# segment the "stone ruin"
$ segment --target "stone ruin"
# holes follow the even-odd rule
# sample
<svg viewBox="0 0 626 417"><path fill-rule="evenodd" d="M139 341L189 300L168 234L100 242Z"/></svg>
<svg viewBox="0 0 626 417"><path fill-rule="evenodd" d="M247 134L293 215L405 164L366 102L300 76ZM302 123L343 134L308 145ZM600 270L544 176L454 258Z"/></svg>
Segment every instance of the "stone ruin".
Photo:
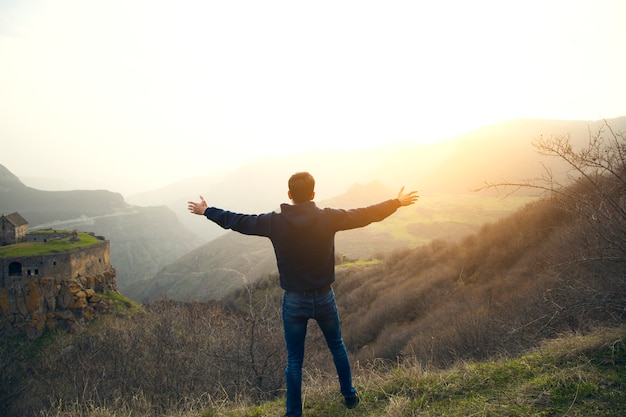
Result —
<svg viewBox="0 0 626 417"><path fill-rule="evenodd" d="M109 242L98 236L99 242L90 246L65 252L22 257L0 257L0 336L20 334L25 334L30 338L37 338L46 330L64 328L72 332L81 332L86 323L101 315L113 312L114 302L108 295L119 292L116 282L116 271L110 264Z"/></svg>

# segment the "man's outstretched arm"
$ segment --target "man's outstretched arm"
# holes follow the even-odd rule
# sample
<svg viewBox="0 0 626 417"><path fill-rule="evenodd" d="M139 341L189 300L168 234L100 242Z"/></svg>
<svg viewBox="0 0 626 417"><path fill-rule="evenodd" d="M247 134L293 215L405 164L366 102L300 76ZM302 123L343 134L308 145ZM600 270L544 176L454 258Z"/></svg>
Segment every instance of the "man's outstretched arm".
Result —
<svg viewBox="0 0 626 417"><path fill-rule="evenodd" d="M396 198L387 200L378 204L370 206L348 210L334 209L330 210L333 214L334 222L337 231L342 230L346 230L363 227L375 222L381 221L395 212L399 207L413 205L419 197L416 191L412 191L407 193L404 192L404 187L402 187Z"/></svg>
<svg viewBox="0 0 626 417"><path fill-rule="evenodd" d="M224 229L230 229L243 234L263 236L269 236L271 229L271 213L259 215L237 213L214 207L209 207L202 195L199 202L188 201L188 209L192 214L203 215Z"/></svg>

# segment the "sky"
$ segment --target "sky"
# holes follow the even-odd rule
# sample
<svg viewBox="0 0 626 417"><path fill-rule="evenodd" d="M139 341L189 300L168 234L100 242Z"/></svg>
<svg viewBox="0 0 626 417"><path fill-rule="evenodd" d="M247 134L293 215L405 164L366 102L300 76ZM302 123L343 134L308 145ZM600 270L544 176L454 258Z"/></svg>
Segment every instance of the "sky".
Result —
<svg viewBox="0 0 626 417"><path fill-rule="evenodd" d="M42 178L54 179L51 188L109 189L127 195L168 185L182 179L224 173L257 158L315 150L372 148L398 142L431 143L505 120L524 118L591 120L626 116L626 2L622 0L548 0L334 1L88 0L0 0L0 163L23 180L43 187Z"/></svg>

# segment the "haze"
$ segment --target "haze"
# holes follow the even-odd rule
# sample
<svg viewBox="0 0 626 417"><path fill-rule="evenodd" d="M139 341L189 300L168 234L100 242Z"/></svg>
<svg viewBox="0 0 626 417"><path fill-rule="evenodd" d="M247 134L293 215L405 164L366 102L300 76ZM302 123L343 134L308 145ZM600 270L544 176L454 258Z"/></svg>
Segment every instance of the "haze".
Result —
<svg viewBox="0 0 626 417"><path fill-rule="evenodd" d="M595 120L626 115L626 57L624 53L626 2L618 0L504 2L500 1L398 1L390 2L334 1L301 2L285 1L198 2L151 1L37 1L4 1L0 3L0 136L2 143L0 162L29 185L45 189L104 188L127 195L167 185L188 177L219 175L255 158L324 149L352 150L402 142L433 142L504 120L526 118Z"/></svg>

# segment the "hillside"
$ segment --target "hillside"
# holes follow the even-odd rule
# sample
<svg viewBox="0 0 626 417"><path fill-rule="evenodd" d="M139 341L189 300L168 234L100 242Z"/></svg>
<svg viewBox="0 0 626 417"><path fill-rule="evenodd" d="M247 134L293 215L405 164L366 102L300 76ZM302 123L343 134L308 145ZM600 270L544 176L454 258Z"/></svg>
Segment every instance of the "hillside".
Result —
<svg viewBox="0 0 626 417"><path fill-rule="evenodd" d="M600 328L587 335L567 334L518 356L490 361L461 363L447 370L432 369L419 363L361 368L356 371L355 384L360 393L361 404L348 415L357 416L385 416L390 417L411 416L432 417L439 416L456 417L479 416L525 416L554 415L576 417L601 416L610 417L626 415L626 400L623 395L626 388L626 327ZM312 375L305 388L305 415L312 417L337 417L347 415L331 378ZM189 413L190 416L237 417L258 416L279 416L284 409L284 400L275 400L256 405L216 405L201 413Z"/></svg>
<svg viewBox="0 0 626 417"><path fill-rule="evenodd" d="M553 337L569 329L585 329L594 323L624 317L623 308L626 303L626 268L623 252L614 258L597 254L593 238L579 225L573 226L566 213L542 200L524 207L513 215L482 227L480 231L457 242L437 240L423 247L394 253L382 263L358 269L358 273L349 266L341 267L335 287L342 310L342 321L349 323L343 337L359 360L417 355L439 366L446 366L460 359L496 356L505 344L509 352L517 346L526 346L534 340Z"/></svg>
<svg viewBox="0 0 626 417"><path fill-rule="evenodd" d="M179 221L173 212L166 207L138 207L126 203L120 194L102 190L43 191L25 186L19 179L0 164L0 212L5 213L18 212L28 221L30 230L41 228L55 228L91 232L102 236L111 241L111 262L117 272L117 283L122 290L133 281L151 277L161 268L177 259L200 244L200 239L186 229Z"/></svg>
<svg viewBox="0 0 626 417"><path fill-rule="evenodd" d="M347 262L339 267L335 287L346 341L364 403L353 415L469 415L483 412L492 415L610 415L624 409L624 332L626 296L626 251L619 243L626 226L619 214L622 190L608 177L592 177L598 180L594 191L577 183L563 191L563 197L538 200L458 241L435 240L427 245L395 251L378 262ZM6 416L144 415L215 416L278 416L282 407L285 351L281 333L280 304L281 292L273 275L220 301L183 303L164 299L146 305L145 312L114 315L93 324L83 335L52 334L35 344L13 339L1 342L0 403ZM306 407L309 415L330 416L346 413L337 400L331 361L319 328L311 326L307 339L305 371ZM586 197L598 221L582 208ZM613 217L597 217L611 204ZM619 234L604 235L604 223ZM578 205L565 196L576 197Z"/></svg>

